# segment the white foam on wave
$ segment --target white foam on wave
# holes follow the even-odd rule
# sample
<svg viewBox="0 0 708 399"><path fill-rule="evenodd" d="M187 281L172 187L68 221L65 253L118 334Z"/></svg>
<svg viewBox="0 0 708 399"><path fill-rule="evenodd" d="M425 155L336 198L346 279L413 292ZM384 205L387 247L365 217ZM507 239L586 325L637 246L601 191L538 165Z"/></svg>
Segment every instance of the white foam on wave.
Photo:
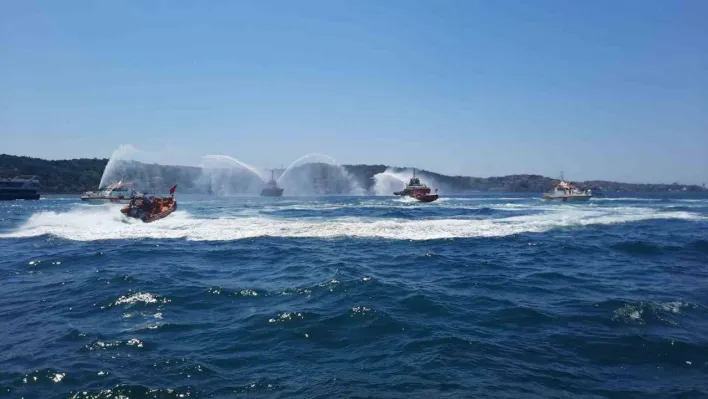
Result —
<svg viewBox="0 0 708 399"><path fill-rule="evenodd" d="M144 293L140 292L129 296L122 296L116 300L115 305L119 305L123 304L132 305L141 302L147 304L153 303L157 303L158 299L153 294L149 293Z"/></svg>
<svg viewBox="0 0 708 399"><path fill-rule="evenodd" d="M529 232L543 232L556 228L602 224L614 224L656 219L708 220L705 216L683 211L662 211L650 208L632 207L616 207L610 208L559 206L555 207L529 207L529 209L544 209L541 213L489 219L434 219L416 220L385 218L346 217L322 219L281 219L262 216L250 217L241 217L229 215L215 218L200 218L182 210L177 211L167 218L147 224L122 216L116 208L102 207L87 208L83 207L66 212L36 212L24 225L13 231L0 234L0 238L30 237L48 235L79 241L150 238L161 239L184 239L198 241L210 241L233 240L265 236L282 237L305 237L324 238L347 237L417 240L473 237L497 237Z"/></svg>
<svg viewBox="0 0 708 399"><path fill-rule="evenodd" d="M418 203L420 202L416 199L408 196L401 196L401 197L393 199L392 202L399 203Z"/></svg>
<svg viewBox="0 0 708 399"><path fill-rule="evenodd" d="M508 203L504 204L489 204L488 208L495 210L502 210L506 211L513 210L519 210L538 209L536 208L532 208L527 205L523 204L513 203ZM476 207L466 207L469 208L481 208L478 206ZM465 206L460 208L466 208Z"/></svg>
<svg viewBox="0 0 708 399"><path fill-rule="evenodd" d="M617 201L632 202L636 201L641 202L657 202L663 200L660 198L648 198L626 197L594 197L589 200L593 201L597 201L610 202Z"/></svg>
<svg viewBox="0 0 708 399"><path fill-rule="evenodd" d="M491 197L493 196L485 197L457 197L454 196L450 197L442 197L437 200L439 202L458 202L471 201L475 202L486 201L510 201L533 200L537 198L529 197L526 198L522 197Z"/></svg>

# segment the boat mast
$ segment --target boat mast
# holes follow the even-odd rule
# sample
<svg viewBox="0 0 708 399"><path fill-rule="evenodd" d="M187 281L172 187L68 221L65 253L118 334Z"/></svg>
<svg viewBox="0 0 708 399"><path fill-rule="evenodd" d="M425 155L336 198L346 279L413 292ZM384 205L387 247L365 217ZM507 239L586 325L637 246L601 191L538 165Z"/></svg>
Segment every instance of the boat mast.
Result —
<svg viewBox="0 0 708 399"><path fill-rule="evenodd" d="M277 184L274 178L274 171L277 169L265 169L268 170L271 172L271 181L270 179L269 184L277 185L275 184Z"/></svg>

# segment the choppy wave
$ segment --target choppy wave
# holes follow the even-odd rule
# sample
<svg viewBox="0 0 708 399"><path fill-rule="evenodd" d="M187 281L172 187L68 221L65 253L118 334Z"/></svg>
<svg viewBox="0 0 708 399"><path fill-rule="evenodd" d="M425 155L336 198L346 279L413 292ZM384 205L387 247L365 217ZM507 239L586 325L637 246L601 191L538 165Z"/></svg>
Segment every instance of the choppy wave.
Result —
<svg viewBox="0 0 708 399"><path fill-rule="evenodd" d="M682 301L656 302L631 302L627 303L615 310L612 320L621 323L643 325L649 323L659 323L674 326L679 324L676 317L695 310L704 310L698 305Z"/></svg>
<svg viewBox="0 0 708 399"><path fill-rule="evenodd" d="M399 240L420 240L477 237L499 237L523 233L540 233L556 228L593 225L615 224L658 219L705 220L704 216L686 211L663 211L651 208L631 207L598 208L586 207L547 207L545 212L528 215L483 219L430 219L426 220L386 218L346 217L328 218L324 220L284 219L265 217L234 217L201 218L184 211L177 211L168 218L149 224L123 217L115 208L100 207L82 208L64 212L41 212L33 214L26 223L11 232L0 234L0 238L32 237L46 235L80 241L148 238L161 239L184 239L198 241L224 241L267 236L284 237L334 238L338 237L381 238Z"/></svg>
<svg viewBox="0 0 708 399"><path fill-rule="evenodd" d="M171 399L186 398L195 396L195 390L188 388L152 388L138 385L136 386L119 386L111 389L97 390L76 392L69 398L74 399L114 399L137 398L158 398Z"/></svg>
<svg viewBox="0 0 708 399"><path fill-rule="evenodd" d="M483 198L447 198L428 205L396 198L208 199L181 202L180 211L151 225L123 218L116 205L98 206L51 200L0 205L0 365L0 397L85 398L358 397L657 397L706 397L705 371L708 364L708 309L707 299L708 207L698 202L622 200L567 204L489 194ZM468 240L435 238L480 237Z"/></svg>
<svg viewBox="0 0 708 399"><path fill-rule="evenodd" d="M482 197L444 197L440 198L435 202L464 202L468 201L477 202L485 201L489 202L510 201L517 201L528 200L531 198L527 197L488 197L484 196ZM404 198L412 200L408 197L404 197Z"/></svg>
<svg viewBox="0 0 708 399"><path fill-rule="evenodd" d="M593 202L597 201L600 202L659 202L663 200L660 198L649 198L627 197L594 197L590 199Z"/></svg>

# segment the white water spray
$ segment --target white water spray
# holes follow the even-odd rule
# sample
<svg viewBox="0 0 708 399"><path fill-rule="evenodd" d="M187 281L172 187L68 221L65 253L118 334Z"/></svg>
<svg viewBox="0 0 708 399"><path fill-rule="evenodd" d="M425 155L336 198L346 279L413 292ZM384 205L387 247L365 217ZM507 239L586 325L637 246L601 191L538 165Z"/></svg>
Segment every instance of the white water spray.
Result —
<svg viewBox="0 0 708 399"><path fill-rule="evenodd" d="M387 170L387 171L373 175L374 183L372 190L375 195L385 196L392 195L395 191L399 191L405 188L406 182L403 177L395 173L392 173Z"/></svg>
<svg viewBox="0 0 708 399"><path fill-rule="evenodd" d="M101 188L118 181L124 178L125 173L123 168L122 162L127 161L135 161L135 159L139 154L139 150L131 144L124 144L119 146L116 150L114 150L105 168L100 181L99 186Z"/></svg>
<svg viewBox="0 0 708 399"><path fill-rule="evenodd" d="M229 196L234 195L256 195L259 191L266 180L266 174L262 171L242 161L232 157L224 155L208 155L201 158L201 174L196 185L212 193Z"/></svg>
<svg viewBox="0 0 708 399"><path fill-rule="evenodd" d="M78 206L67 212L39 212L32 215L28 221L14 230L0 233L0 238L34 237L48 235L79 241L150 238L159 239L171 239L182 238L195 241L209 241L232 240L266 236L326 238L343 237L378 238L405 240L424 240L448 238L483 237L498 237L531 232L539 233L554 229L575 226L606 225L656 219L674 219L706 222L707 218L699 214L682 211L668 211L652 208L627 207L593 208L566 206L548 206L542 213L487 219L440 219L404 220L392 218L377 219L344 217L321 220L308 218L286 219L263 216L223 215L217 218L195 216L186 210L178 210L168 218L149 224L127 221L119 214L117 206L107 205L99 207ZM522 210L535 209L536 205L524 205Z"/></svg>
<svg viewBox="0 0 708 399"><path fill-rule="evenodd" d="M337 165L336 160L332 157L328 155L319 153L309 153L299 158L290 164L280 176L277 181L280 183L285 180L290 173L295 167L308 163L323 163L333 165Z"/></svg>
<svg viewBox="0 0 708 399"><path fill-rule="evenodd" d="M216 165L239 166L252 173L257 177L264 182L267 180L266 174L262 171L244 162L232 157L224 155L207 155L201 158L208 165Z"/></svg>
<svg viewBox="0 0 708 399"><path fill-rule="evenodd" d="M130 144L125 144L118 147L112 154L104 170L99 186L103 188L113 183L120 181L133 183L137 191L154 193L166 190L174 184L178 184L184 189L189 188L198 174L198 170L192 167L176 166L181 163L176 159L174 152L167 149L150 152L141 150Z"/></svg>
<svg viewBox="0 0 708 399"><path fill-rule="evenodd" d="M361 195L365 194L365 190L361 186L333 157L320 153L310 153L294 161L280 176L277 181L280 186L285 189L285 195L311 195L334 194Z"/></svg>

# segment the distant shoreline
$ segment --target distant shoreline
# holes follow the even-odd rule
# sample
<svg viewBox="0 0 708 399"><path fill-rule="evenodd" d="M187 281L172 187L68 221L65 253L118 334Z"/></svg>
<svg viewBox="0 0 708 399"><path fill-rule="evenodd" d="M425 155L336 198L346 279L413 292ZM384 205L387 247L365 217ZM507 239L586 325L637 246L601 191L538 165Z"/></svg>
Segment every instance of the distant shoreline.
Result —
<svg viewBox="0 0 708 399"><path fill-rule="evenodd" d="M708 195L708 190L703 191L661 191L639 192L612 192L601 195L594 196L595 199L608 198L621 198L623 194L626 195L650 196L665 195L669 197L682 197L703 196ZM482 192L468 192L464 193L456 192L440 192L440 196L479 197L483 194L495 194L487 196L492 197L505 194L516 195L525 195L530 198L534 198L534 194L541 194L539 193L526 191ZM392 194L378 194L368 193L363 195L349 194L300 195L297 195L301 197L319 197L323 196L334 197L387 197L385 196L396 197ZM65 192L40 192L41 197L52 196L70 196L78 198L86 191L69 193ZM256 198L261 197L257 194L248 194L223 196L219 195L203 193L185 193L182 195L197 195L221 197L231 197ZM285 194L283 197L292 197ZM155 195L161 195L157 191Z"/></svg>
<svg viewBox="0 0 708 399"><path fill-rule="evenodd" d="M83 159L55 160L0 154L0 177L11 177L19 175L37 175L43 188L42 193L49 194L78 195L85 192L97 189L108 159ZM424 170L418 170L418 174L424 182L429 181L443 193L459 195L482 193L540 193L548 191L559 179L530 174L523 174L484 178L465 176L450 176ZM145 182L151 192L167 191L172 184L178 184L182 193L207 193L208 189L198 183L203 169L191 166L178 166L136 163L144 170L140 177L149 176L153 181ZM669 184L645 184L594 180L581 182L573 181L576 185L592 189L596 194L625 193L675 193L708 192L705 186L673 183ZM409 174L411 169L380 164L378 165L340 165L364 191L371 192L374 186L374 176L388 171ZM297 168L316 168L318 173L324 173L326 182L328 173L339 170L339 166L324 164L306 164ZM250 176L234 174L234 182ZM340 191L332 194L347 194Z"/></svg>

